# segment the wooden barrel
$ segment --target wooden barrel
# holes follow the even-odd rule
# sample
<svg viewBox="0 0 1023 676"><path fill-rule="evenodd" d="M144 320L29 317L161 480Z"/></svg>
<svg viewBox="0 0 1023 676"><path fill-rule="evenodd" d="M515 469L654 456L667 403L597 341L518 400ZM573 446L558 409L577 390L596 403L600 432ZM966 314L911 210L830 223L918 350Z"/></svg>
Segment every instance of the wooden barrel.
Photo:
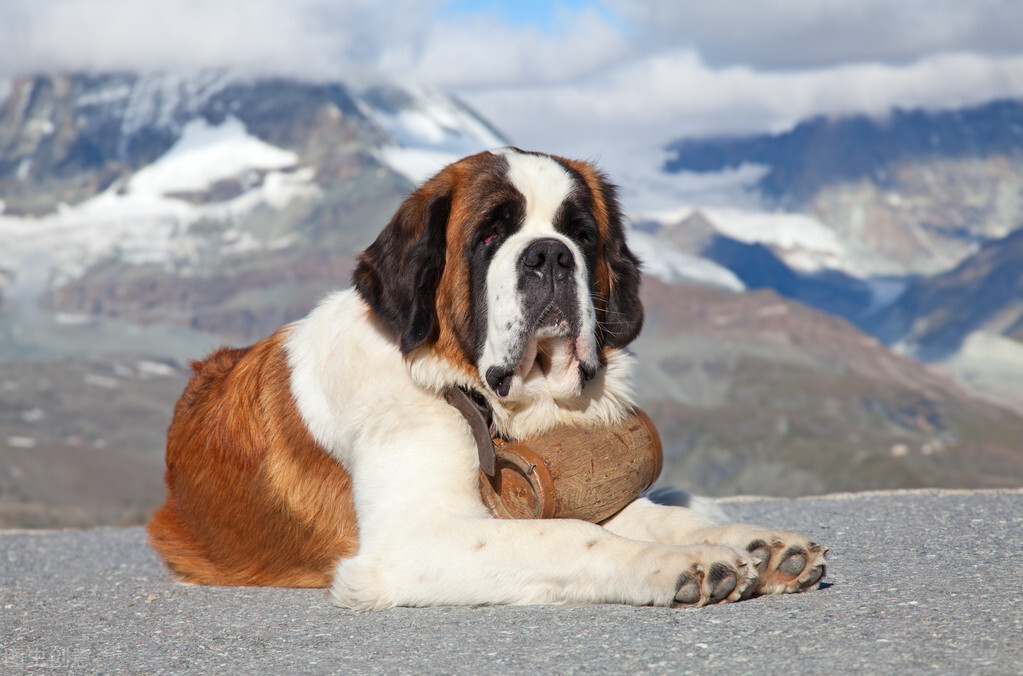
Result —
<svg viewBox="0 0 1023 676"><path fill-rule="evenodd" d="M638 408L619 423L599 428L559 427L539 437L520 442L507 443L495 439L496 471L492 478L480 473L481 495L496 517L522 519L545 518L574 518L598 523L617 513L653 484L663 467L662 446L655 427L646 414Z"/></svg>

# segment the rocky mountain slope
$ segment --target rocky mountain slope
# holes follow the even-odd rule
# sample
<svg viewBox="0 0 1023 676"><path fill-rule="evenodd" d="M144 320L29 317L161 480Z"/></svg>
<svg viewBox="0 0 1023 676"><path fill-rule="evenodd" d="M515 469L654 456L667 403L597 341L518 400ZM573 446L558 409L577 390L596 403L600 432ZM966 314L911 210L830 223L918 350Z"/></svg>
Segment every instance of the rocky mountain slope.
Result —
<svg viewBox="0 0 1023 676"><path fill-rule="evenodd" d="M784 133L743 138L681 140L670 145L666 170L685 177L746 168L748 194L759 202L761 212L693 207L653 217L649 228L693 255L705 256L735 273L747 288L769 288L821 310L848 319L898 351L931 364L985 396L1023 411L1023 389L1015 380L1023 371L1023 344L1018 326L1023 295L1019 283L1020 229L1023 224L1023 101L999 101L967 109L940 112L894 111L886 120L863 117L809 120Z"/></svg>
<svg viewBox="0 0 1023 676"><path fill-rule="evenodd" d="M932 363L942 370L995 400L1012 404L1023 411L1023 230L1018 230L1004 238L989 242L949 272L914 280L895 302L864 320L865 328L900 351Z"/></svg>
<svg viewBox="0 0 1023 676"><path fill-rule="evenodd" d="M354 254L371 241L413 184L450 159L508 142L474 112L449 96L385 83L365 88L209 72L191 75L78 75L29 77L14 83L0 109L0 527L138 523L162 500L163 436L190 361L221 343L249 344L305 313L327 290L347 286ZM706 493L751 492L784 496L834 490L932 485L973 487L1023 485L1023 459L1009 440L1023 438L1021 417L968 395L940 375L893 353L849 324L763 289L777 288L790 297L853 317L876 302L879 283L824 262L850 260L844 241L812 216L716 209L689 210L675 220L638 221L630 240L648 265L644 293L649 324L635 349L641 360L638 396L662 431L668 458L664 479Z"/></svg>
<svg viewBox="0 0 1023 676"><path fill-rule="evenodd" d="M819 219L853 247L871 252L869 258L858 257L865 274L926 274L944 271L974 252L985 241L1003 236L1023 225L1023 102L1000 101L966 109L936 112L894 110L886 120L863 117L811 119L782 134L730 139L690 139L670 144L666 171L711 172L746 164L762 166L764 170L756 185L768 208L807 213Z"/></svg>
<svg viewBox="0 0 1023 676"><path fill-rule="evenodd" d="M659 427L667 458L664 482L702 493L796 495L835 491L928 486L987 487L1016 486L1023 477L1023 415L979 401L963 387L912 360L898 356L845 321L784 298L769 289L739 295L701 286L673 286L649 278L645 283L644 303L654 309L635 347L641 365L639 398Z"/></svg>
<svg viewBox="0 0 1023 676"><path fill-rule="evenodd" d="M902 343L915 354L927 360L940 360L958 351L970 335L979 331L1003 336L1023 343L1023 230L1017 230L1007 237L987 243L976 253L948 272L915 280L895 302L870 318L867 324L872 332L888 343Z"/></svg>
<svg viewBox="0 0 1023 676"><path fill-rule="evenodd" d="M387 153L402 152L395 139L403 125L387 108L401 95L412 127L431 125L437 153L499 142L484 135L464 142L457 115L471 121L473 116L453 103L417 100L415 93L382 86L356 94L341 85L240 78L220 72L186 78L175 76L78 76L27 78L16 83L0 112L0 234L7 244L0 253L0 294L65 315L125 319L138 323L168 322L239 340L251 340L304 313L317 290L347 284L349 255L372 240L409 187L409 178L395 171Z"/></svg>

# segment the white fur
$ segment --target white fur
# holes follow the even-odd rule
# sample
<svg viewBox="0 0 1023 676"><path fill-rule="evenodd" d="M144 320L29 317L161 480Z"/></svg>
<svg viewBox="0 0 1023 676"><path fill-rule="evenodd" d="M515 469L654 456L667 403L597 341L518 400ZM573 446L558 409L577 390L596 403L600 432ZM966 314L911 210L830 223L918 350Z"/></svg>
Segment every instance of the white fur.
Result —
<svg viewBox="0 0 1023 676"><path fill-rule="evenodd" d="M503 148L494 152L501 155L507 160L509 167L506 177L526 199L526 209L523 230L528 231L535 228L535 232L545 234L552 230L550 226L554 215L573 187L572 179L562 166L549 157L545 156L519 152L511 148Z"/></svg>
<svg viewBox="0 0 1023 676"><path fill-rule="evenodd" d="M556 239L565 244L575 260L575 283L580 323L579 340L555 342L557 354L551 355L553 367L544 375L535 358L540 346L535 339L529 342L519 367L514 374L509 392L501 404L505 407L528 406L538 398L561 400L572 399L580 395L579 361L595 367L599 360L595 339L596 316L589 290L585 257L575 242L554 230L553 222L559 208L574 187L572 178L565 169L549 157L520 153L510 148L498 151L510 163L506 178L525 197L525 215L521 228L500 245L487 272L486 289L488 311L487 328L483 352L479 365L481 380L490 367L507 365L519 361L514 353L518 338L524 327L523 297L518 288L518 261L527 247L537 239Z"/></svg>

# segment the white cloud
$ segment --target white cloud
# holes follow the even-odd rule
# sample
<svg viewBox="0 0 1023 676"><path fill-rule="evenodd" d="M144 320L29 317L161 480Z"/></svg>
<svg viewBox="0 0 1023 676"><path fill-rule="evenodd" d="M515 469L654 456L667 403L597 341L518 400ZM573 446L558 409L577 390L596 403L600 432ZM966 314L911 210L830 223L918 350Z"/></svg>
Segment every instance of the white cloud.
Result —
<svg viewBox="0 0 1023 676"><path fill-rule="evenodd" d="M224 66L350 80L378 74L455 91L521 145L588 157L621 155L639 147L651 148L683 135L780 130L809 115L860 112L882 114L892 106L943 107L1023 94L1023 3L1000 0L809 0L681 2L674 0L605 0L613 12L560 8L554 22L545 29L506 23L498 13L438 13L442 0L160 0L7 0L0 5L0 78L38 70L168 69Z"/></svg>
<svg viewBox="0 0 1023 676"><path fill-rule="evenodd" d="M498 88L466 94L468 101L518 142L575 155L602 155L647 145L657 145L681 136L785 130L803 118L820 114L862 113L881 116L894 106L938 108L977 103L1003 96L1023 97L1023 54L999 58L965 54L936 55L908 65L860 64L795 71L760 71L744 66L711 69L692 51L668 51L631 61L598 76L570 82L532 87Z"/></svg>
<svg viewBox="0 0 1023 676"><path fill-rule="evenodd" d="M231 67L323 77L360 75L375 68L383 53L396 44L414 43L430 20L437 1L393 0L385 4L369 0L288 0L162 0L156 3L133 0L7 0L0 8L0 78L45 70L138 70Z"/></svg>
<svg viewBox="0 0 1023 676"><path fill-rule="evenodd" d="M606 4L634 26L647 49L680 47L696 49L710 65L748 64L761 69L821 67L859 61L905 63L939 52L967 51L992 55L1002 55L1023 50L1023 3L1005 0L777 0L768 3L757 0L716 0L712 2L679 2L675 0L606 0Z"/></svg>
<svg viewBox="0 0 1023 676"><path fill-rule="evenodd" d="M412 48L394 44L381 60L380 67L390 75L462 90L478 87L517 86L569 81L602 70L627 57L631 48L625 36L594 9L585 9L575 12L563 8L556 17L552 33L532 26L517 27L502 23L499 16L491 14L468 15L456 22L430 24L421 43Z"/></svg>

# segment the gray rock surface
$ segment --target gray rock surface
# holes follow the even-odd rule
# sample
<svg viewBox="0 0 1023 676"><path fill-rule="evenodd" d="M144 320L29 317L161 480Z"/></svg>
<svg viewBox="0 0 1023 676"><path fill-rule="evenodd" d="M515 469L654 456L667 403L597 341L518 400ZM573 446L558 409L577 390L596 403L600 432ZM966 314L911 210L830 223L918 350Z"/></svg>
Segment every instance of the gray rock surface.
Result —
<svg viewBox="0 0 1023 676"><path fill-rule="evenodd" d="M917 672L1017 674L1023 672L1023 490L979 492L929 491L841 495L792 500L745 499L727 502L725 508L734 518L800 530L831 546L828 572L819 589L801 595L759 598L732 605L686 610L616 606L428 608L357 613L334 607L323 591L200 587L174 583L148 546L142 528L0 533L0 672L291 673L357 672L362 673L704 673L718 670L745 673L836 673Z"/></svg>

